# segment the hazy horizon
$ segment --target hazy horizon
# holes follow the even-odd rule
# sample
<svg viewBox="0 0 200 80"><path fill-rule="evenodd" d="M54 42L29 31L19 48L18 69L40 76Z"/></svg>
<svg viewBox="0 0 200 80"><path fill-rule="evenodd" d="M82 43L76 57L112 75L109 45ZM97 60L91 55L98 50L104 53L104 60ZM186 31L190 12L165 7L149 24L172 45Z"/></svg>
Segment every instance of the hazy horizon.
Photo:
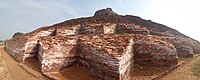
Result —
<svg viewBox="0 0 200 80"><path fill-rule="evenodd" d="M1 0L0 3L0 40L10 39L15 32L21 32L26 33L34 30L40 27L52 25L56 23L62 22L66 20L78 18L82 17L86 17L93 16L96 10L103 9L109 7L111 8L120 15L131 15L138 16L144 19L153 21L154 22L162 24L177 30L182 33L188 36L200 41L200 37L199 36L200 32L198 27L200 27L199 21L200 17L200 8L200 4L199 6L200 1L196 0L169 0L165 1L157 0L144 0L146 1L138 0L127 0L126 2L122 0L108 0L104 1L96 0L81 1L75 0L61 0L57 1L53 0L14 0L10 1L6 0Z"/></svg>

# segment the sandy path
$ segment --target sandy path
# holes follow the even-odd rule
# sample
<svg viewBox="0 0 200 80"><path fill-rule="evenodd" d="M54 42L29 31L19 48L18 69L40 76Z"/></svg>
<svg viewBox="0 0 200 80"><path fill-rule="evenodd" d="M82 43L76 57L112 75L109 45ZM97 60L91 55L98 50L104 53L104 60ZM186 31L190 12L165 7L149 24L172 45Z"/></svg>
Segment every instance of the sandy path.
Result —
<svg viewBox="0 0 200 80"><path fill-rule="evenodd" d="M0 73L1 74L3 74L3 78L2 79L0 78L0 80L13 80L11 79L18 80L44 80L43 76L38 72L29 68L26 66L22 64L20 64L14 60L4 51L4 47L2 45L0 48L0 53L1 51L0 56L1 56L0 63L1 64L5 65L3 66L5 67L1 67L1 65L0 66L0 71L1 71L2 68L4 70L4 72L0 72ZM0 77L2 76L0 74Z"/></svg>
<svg viewBox="0 0 200 80"><path fill-rule="evenodd" d="M5 60L3 58L2 54L2 50L1 50L3 47L4 46L0 46L1 49L0 50L0 80L13 80L12 76L11 75L8 70Z"/></svg>
<svg viewBox="0 0 200 80"><path fill-rule="evenodd" d="M200 80L200 78L197 77L193 75L192 69L195 63L199 61L200 61L200 56L197 57L192 59L182 65L178 68L168 74L161 79L162 80Z"/></svg>

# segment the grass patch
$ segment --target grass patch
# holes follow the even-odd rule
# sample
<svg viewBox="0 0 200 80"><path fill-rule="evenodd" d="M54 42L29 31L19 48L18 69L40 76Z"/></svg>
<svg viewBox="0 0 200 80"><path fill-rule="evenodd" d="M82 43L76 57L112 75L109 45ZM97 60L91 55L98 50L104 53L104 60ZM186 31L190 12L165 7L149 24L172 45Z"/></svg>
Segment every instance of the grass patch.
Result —
<svg viewBox="0 0 200 80"><path fill-rule="evenodd" d="M193 75L194 75L200 78L200 61L197 61L192 68Z"/></svg>

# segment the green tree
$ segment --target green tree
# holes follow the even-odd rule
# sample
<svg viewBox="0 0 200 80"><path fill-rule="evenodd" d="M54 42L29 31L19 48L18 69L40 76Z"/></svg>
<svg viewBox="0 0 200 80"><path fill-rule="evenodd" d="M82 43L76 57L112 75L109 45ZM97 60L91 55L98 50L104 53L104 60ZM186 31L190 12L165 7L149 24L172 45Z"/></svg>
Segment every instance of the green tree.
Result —
<svg viewBox="0 0 200 80"><path fill-rule="evenodd" d="M25 33L17 32L11 37L14 37L19 36L24 34Z"/></svg>

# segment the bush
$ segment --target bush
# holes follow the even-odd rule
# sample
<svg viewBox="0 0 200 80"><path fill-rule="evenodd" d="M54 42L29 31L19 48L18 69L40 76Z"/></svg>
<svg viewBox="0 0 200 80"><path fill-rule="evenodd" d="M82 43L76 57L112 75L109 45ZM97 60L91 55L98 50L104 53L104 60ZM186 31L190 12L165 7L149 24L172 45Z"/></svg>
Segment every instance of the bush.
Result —
<svg viewBox="0 0 200 80"><path fill-rule="evenodd" d="M19 36L24 34L25 33L17 32L11 37L14 37Z"/></svg>

